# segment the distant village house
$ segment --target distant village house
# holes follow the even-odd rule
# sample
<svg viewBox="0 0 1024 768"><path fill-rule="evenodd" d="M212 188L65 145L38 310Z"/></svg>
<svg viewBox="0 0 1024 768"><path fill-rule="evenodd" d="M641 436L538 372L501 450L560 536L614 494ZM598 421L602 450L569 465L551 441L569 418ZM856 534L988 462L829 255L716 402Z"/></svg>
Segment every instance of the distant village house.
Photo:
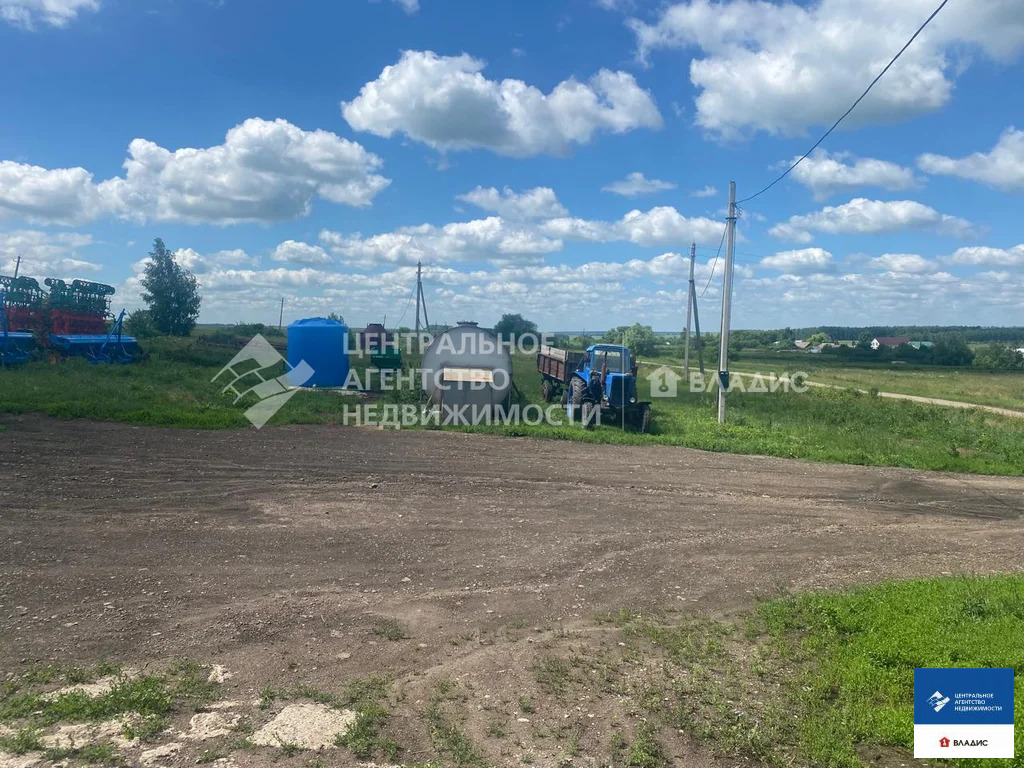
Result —
<svg viewBox="0 0 1024 768"><path fill-rule="evenodd" d="M896 348L904 344L909 344L911 340L906 337L875 337L871 343L871 347L873 350L877 350L884 346L891 348Z"/></svg>

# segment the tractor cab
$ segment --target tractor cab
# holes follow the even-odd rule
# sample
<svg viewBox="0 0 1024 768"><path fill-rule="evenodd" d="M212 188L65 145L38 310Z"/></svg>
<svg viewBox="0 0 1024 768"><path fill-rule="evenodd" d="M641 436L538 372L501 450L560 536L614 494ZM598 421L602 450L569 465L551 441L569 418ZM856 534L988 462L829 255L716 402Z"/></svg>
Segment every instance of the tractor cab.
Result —
<svg viewBox="0 0 1024 768"><path fill-rule="evenodd" d="M636 369L628 348L619 345L599 344L588 348L577 370L587 387L588 394L593 401L603 405L623 407L636 402Z"/></svg>

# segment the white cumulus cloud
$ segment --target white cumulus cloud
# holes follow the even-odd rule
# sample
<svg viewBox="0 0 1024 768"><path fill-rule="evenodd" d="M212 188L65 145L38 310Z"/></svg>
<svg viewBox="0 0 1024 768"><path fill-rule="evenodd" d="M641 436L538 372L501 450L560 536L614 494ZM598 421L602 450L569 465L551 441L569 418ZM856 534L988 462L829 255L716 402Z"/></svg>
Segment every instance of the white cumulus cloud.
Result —
<svg viewBox="0 0 1024 768"><path fill-rule="evenodd" d="M354 100L342 103L342 115L354 129L389 137L399 132L439 150L489 149L503 155L522 157L545 153L565 154L573 144L585 144L599 131L621 133L642 127L661 128L662 119L649 92L639 87L631 74L602 69L585 84L573 79L562 81L548 94L518 79L488 80L482 73L485 63L468 55L441 56L429 51L405 51L396 64L385 67L376 80L366 83Z"/></svg>
<svg viewBox="0 0 1024 768"><path fill-rule="evenodd" d="M76 19L81 12L98 10L100 6L98 0L0 0L0 19L10 24L31 30L40 22L55 27L64 27Z"/></svg>
<svg viewBox="0 0 1024 768"><path fill-rule="evenodd" d="M866 186L877 187L889 190L904 190L914 188L918 183L912 170L891 162L872 158L856 158L846 153L829 154L826 150L817 150L793 169L791 174L794 179L811 190L816 199L822 200L838 192L847 192ZM787 167L799 158L795 157L786 163Z"/></svg>
<svg viewBox="0 0 1024 768"><path fill-rule="evenodd" d="M624 215L620 220L613 222L598 221L567 217L549 220L541 225L540 230L553 237L594 242L628 241L642 246L667 245L684 245L692 241L704 244L717 244L720 240L724 226L723 222L701 217L686 217L672 206L659 206L646 211L634 210Z"/></svg>
<svg viewBox="0 0 1024 768"><path fill-rule="evenodd" d="M517 194L507 186L501 192L494 187L486 188L479 186L469 192L458 196L457 199L467 202L489 212L496 213L505 218L512 219L526 219L549 218L567 215L568 211L558 200L553 189L546 187L536 187Z"/></svg>
<svg viewBox="0 0 1024 768"><path fill-rule="evenodd" d="M609 192L627 197L632 197L675 189L677 185L671 182L655 179L647 179L642 172L631 172L625 178L609 184L603 187L603 191Z"/></svg>
<svg viewBox="0 0 1024 768"><path fill-rule="evenodd" d="M700 49L701 54L689 64L689 79L700 92L696 100L697 122L712 133L727 136L752 129L787 135L801 134L810 126L831 124L847 108L934 9L934 0L820 0L806 4L787 1L772 3L759 0L690 0L665 6L652 22L630 19L641 59L660 48ZM971 61L958 53L967 47L1004 62L1012 61L1024 46L1024 19L1018 0L975 0L949 4L847 119L847 125L891 122L938 109L948 102L957 76Z"/></svg>
<svg viewBox="0 0 1024 768"><path fill-rule="evenodd" d="M129 145L129 158L124 162L126 176L102 182L98 188L113 212L130 218L199 223L232 224L247 221L272 221L308 215L315 197L354 206L365 206L391 182L374 172L383 162L358 144L323 130L305 131L284 120L270 121L252 118L229 130L222 145L203 149L182 148L172 152L148 140L136 139Z"/></svg>
<svg viewBox="0 0 1024 768"><path fill-rule="evenodd" d="M19 274L34 277L41 282L43 277L73 277L84 272L96 272L102 268L102 264L80 258L77 250L94 244L92 235L73 233L51 233L34 230L18 230L0 233L0 273L12 276L19 255L22 260Z"/></svg>
<svg viewBox="0 0 1024 768"><path fill-rule="evenodd" d="M363 266L387 264L411 264L421 261L440 263L453 261L486 260L495 263L522 261L535 261L543 254L561 250L563 244L560 240L545 236L532 227L508 222L496 215L485 219L452 223L440 227L429 224L400 228L392 232L365 237L358 234L348 235L325 230L320 233L320 241L331 251L348 263Z"/></svg>
<svg viewBox="0 0 1024 768"><path fill-rule="evenodd" d="M919 274L934 271L933 265L925 258L917 254L888 253L870 260L871 265L890 272L902 273Z"/></svg>
<svg viewBox="0 0 1024 768"><path fill-rule="evenodd" d="M252 118L229 130L222 145L201 149L186 148L170 151L142 138L131 141L124 175L95 184L92 174L83 168L50 169L8 161L0 161L0 220L19 219L33 223L77 225L108 214L139 221L148 220L224 224L252 221L267 222L307 215L316 197L351 206L367 206L391 181L376 173L383 161L358 144L326 131L305 131L283 120L268 121Z"/></svg>
<svg viewBox="0 0 1024 768"><path fill-rule="evenodd" d="M991 151L987 153L977 152L963 158L958 159L936 154L922 154L918 160L918 165L921 170L933 174L951 175L983 183L1007 191L1024 190L1024 131L1009 127L1002 135Z"/></svg>
<svg viewBox="0 0 1024 768"><path fill-rule="evenodd" d="M94 219L103 210L103 203L90 173L82 168L49 169L10 161L0 161L0 220L21 219L33 223L75 225Z"/></svg>
<svg viewBox="0 0 1024 768"><path fill-rule="evenodd" d="M719 194L717 188L711 185L707 185L694 191L690 195L698 198L704 198L713 197Z"/></svg>
<svg viewBox="0 0 1024 768"><path fill-rule="evenodd" d="M974 229L970 222L958 217L941 213L926 205L911 200L884 201L855 198L847 203L837 206L828 206L818 211L803 215L794 215L786 222L775 225L769 231L773 236L802 243L811 242L813 230L830 234L871 234L900 231L907 229L927 229L945 235L960 237L970 236Z"/></svg>
<svg viewBox="0 0 1024 768"><path fill-rule="evenodd" d="M761 260L760 266L790 274L820 273L833 271L835 267L832 254L822 248L809 248L796 250L782 251Z"/></svg>
<svg viewBox="0 0 1024 768"><path fill-rule="evenodd" d="M984 246L974 246L961 248L954 252L951 260L955 263L965 265L1024 266L1024 244L1020 244L1008 249Z"/></svg>
<svg viewBox="0 0 1024 768"><path fill-rule="evenodd" d="M320 246L292 240L288 240L278 245L271 254L272 259L276 261L309 265L328 264L333 261L332 257Z"/></svg>

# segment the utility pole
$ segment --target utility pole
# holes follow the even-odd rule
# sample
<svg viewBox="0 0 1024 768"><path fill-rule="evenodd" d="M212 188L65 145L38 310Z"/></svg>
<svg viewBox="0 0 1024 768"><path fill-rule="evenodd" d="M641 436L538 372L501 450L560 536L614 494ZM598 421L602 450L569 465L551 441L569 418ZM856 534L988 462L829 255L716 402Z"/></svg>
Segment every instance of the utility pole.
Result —
<svg viewBox="0 0 1024 768"><path fill-rule="evenodd" d="M726 399L729 382L728 357L734 261L735 228L736 220L736 183L731 180L729 190L729 206L726 227L726 257L723 281L722 312L718 383L719 388L718 403L718 422L723 425L726 420Z"/></svg>
<svg viewBox="0 0 1024 768"><path fill-rule="evenodd" d="M420 334L420 313L422 289L421 275L422 269L422 263L418 261L417 266L416 302L416 318L415 325L416 343L419 344Z"/></svg>
<svg viewBox="0 0 1024 768"><path fill-rule="evenodd" d="M22 259L19 253L16 260L16 264L14 272L14 276L15 280L18 277L20 266Z"/></svg>
<svg viewBox="0 0 1024 768"><path fill-rule="evenodd" d="M283 312L285 300L285 297L281 297L281 301L279 319L279 331L281 331L283 327Z"/></svg>
<svg viewBox="0 0 1024 768"><path fill-rule="evenodd" d="M695 242L691 243L689 266L689 274L687 300L687 311L684 340L684 376L687 382L689 382L690 341L690 332L695 290L695 285L694 278L696 249Z"/></svg>
<svg viewBox="0 0 1024 768"><path fill-rule="evenodd" d="M692 300L692 304L695 336L695 345L697 350L699 365L702 381L705 374L705 370L703 358L703 354L704 344L700 327L697 296L694 288Z"/></svg>

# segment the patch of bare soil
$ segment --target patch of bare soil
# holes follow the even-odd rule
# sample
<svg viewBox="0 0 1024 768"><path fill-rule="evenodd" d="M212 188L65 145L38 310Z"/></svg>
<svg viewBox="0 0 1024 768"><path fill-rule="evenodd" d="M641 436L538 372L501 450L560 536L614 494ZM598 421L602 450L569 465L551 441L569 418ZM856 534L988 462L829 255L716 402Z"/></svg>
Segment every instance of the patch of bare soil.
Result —
<svg viewBox="0 0 1024 768"><path fill-rule="evenodd" d="M179 712L152 741L119 747L130 763L158 766L209 764L248 766L407 764L435 761L471 765L623 765L648 719L641 663L632 668L617 628L597 624L594 617L624 608L719 616L750 608L757 596L897 578L1024 569L1024 481L713 454L661 446L603 446L430 432L394 432L323 427L288 427L226 432L198 432L29 417L4 417L0 469L0 675L17 679L43 664L92 665L105 658L142 671L180 657L200 661L220 688L218 698L201 712ZM364 714L366 743L260 746L252 736L296 704ZM670 765L705 766L748 765L661 723L656 736ZM209 727L218 734L191 740L187 734ZM33 765L8 753L0 765Z"/></svg>

